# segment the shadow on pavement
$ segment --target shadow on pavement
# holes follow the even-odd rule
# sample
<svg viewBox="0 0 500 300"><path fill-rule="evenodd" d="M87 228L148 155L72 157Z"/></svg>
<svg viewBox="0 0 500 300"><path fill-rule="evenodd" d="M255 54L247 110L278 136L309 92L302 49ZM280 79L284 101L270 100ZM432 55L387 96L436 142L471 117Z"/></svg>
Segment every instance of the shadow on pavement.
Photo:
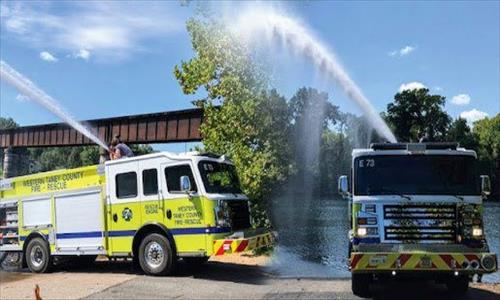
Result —
<svg viewBox="0 0 500 300"><path fill-rule="evenodd" d="M197 279L203 279L217 281L223 281L239 283L254 284L262 284L266 277L261 267L243 265L231 263L210 262L197 266L192 266L185 263L181 260L179 261L176 273L169 277L191 277ZM129 274L144 275L143 271L133 265L130 259L119 259L115 261L99 260L91 265L77 267L69 265L63 264L54 268L53 272L82 273L95 273L104 274L109 273L114 274ZM20 280L30 276L35 276L27 269L16 269L18 270L2 271L0 276L3 282Z"/></svg>
<svg viewBox="0 0 500 300"><path fill-rule="evenodd" d="M423 300L421 299L430 300L457 300L461 299L466 300L500 300L500 295L491 291L471 287L466 295L462 297L457 296L450 293L449 292L444 284L437 284L430 282L429 283L423 282L400 282L398 283L387 283L379 285L379 284L374 285L372 290L374 295L373 299L378 300L399 300L404 298L406 300Z"/></svg>

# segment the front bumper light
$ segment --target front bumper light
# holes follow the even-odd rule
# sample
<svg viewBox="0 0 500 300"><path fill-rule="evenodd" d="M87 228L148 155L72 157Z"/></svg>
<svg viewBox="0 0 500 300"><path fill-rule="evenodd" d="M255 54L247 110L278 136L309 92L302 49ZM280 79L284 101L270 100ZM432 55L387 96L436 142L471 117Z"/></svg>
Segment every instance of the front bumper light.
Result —
<svg viewBox="0 0 500 300"><path fill-rule="evenodd" d="M482 228L473 228L472 233L473 236L476 237L481 237L483 235L483 231Z"/></svg>
<svg viewBox="0 0 500 300"><path fill-rule="evenodd" d="M357 236L358 236L362 237L367 235L367 229L365 228L358 228L357 231Z"/></svg>
<svg viewBox="0 0 500 300"><path fill-rule="evenodd" d="M359 227L356 232L358 237L371 236L377 236L378 234L378 228L376 227Z"/></svg>

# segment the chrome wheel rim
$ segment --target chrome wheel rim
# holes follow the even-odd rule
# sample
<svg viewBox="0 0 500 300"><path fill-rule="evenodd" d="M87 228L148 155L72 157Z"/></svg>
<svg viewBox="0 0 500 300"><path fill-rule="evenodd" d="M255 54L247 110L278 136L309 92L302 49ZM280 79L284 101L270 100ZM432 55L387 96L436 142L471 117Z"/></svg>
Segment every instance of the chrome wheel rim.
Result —
<svg viewBox="0 0 500 300"><path fill-rule="evenodd" d="M44 256L43 251L41 246L37 245L36 245L31 249L30 258L31 262L33 266L37 268L41 266L43 264L44 260Z"/></svg>
<svg viewBox="0 0 500 300"><path fill-rule="evenodd" d="M163 263L165 256L164 250L160 244L154 241L152 241L147 244L145 248L144 257L147 264L152 268L157 268Z"/></svg>

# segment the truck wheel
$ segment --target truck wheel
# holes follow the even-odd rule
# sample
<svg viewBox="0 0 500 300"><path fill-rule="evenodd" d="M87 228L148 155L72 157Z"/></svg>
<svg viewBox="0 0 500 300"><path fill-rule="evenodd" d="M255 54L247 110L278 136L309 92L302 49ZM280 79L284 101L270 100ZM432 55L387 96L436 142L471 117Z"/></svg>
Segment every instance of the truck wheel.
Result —
<svg viewBox="0 0 500 300"><path fill-rule="evenodd" d="M170 275L174 271L176 262L170 241L164 236L159 234L153 233L145 237L141 242L139 249L139 263L142 269L146 274L155 276L162 275Z"/></svg>
<svg viewBox="0 0 500 300"><path fill-rule="evenodd" d="M352 274L352 291L354 295L361 297L367 298L371 296L370 285L372 281L372 275L370 274Z"/></svg>
<svg viewBox="0 0 500 300"><path fill-rule="evenodd" d="M49 246L45 240L41 238L34 238L30 240L26 249L26 254L25 254L27 265L31 272L38 273L44 273L50 271L53 264L53 260L50 254Z"/></svg>
<svg viewBox="0 0 500 300"><path fill-rule="evenodd" d="M457 278L453 278L446 282L447 287L450 293L458 296L466 294L468 290L469 286L469 277L467 276L462 276Z"/></svg>

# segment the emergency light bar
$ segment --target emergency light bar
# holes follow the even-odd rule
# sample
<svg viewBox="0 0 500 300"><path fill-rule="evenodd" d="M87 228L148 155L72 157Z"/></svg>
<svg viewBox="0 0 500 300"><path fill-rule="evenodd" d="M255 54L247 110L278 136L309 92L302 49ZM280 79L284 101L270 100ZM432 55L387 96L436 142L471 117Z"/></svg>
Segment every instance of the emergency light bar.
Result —
<svg viewBox="0 0 500 300"><path fill-rule="evenodd" d="M458 146L458 143L452 142L435 142L431 143L372 143L370 146L371 149L376 150L401 150L416 151L435 150L456 150Z"/></svg>

